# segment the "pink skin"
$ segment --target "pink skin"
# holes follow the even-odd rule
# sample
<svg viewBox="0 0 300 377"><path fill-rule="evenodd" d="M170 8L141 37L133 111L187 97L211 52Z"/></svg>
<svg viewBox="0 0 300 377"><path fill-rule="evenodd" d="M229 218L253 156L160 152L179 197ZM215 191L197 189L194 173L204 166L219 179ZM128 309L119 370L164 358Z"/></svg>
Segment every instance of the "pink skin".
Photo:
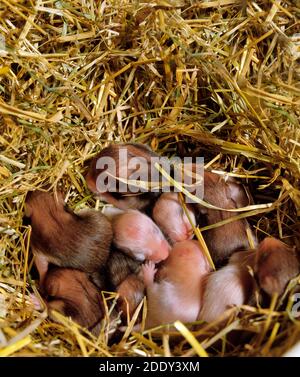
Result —
<svg viewBox="0 0 300 377"><path fill-rule="evenodd" d="M145 326L146 329L166 323L172 323L177 320L184 322L191 322L196 320L201 309L202 301L202 285L205 278L211 270L208 262L197 241L190 240L176 243L167 259L159 269L159 277L157 281L154 281L155 275L157 271L154 264L150 261L146 262L142 267L142 274L147 294L147 314Z"/></svg>
<svg viewBox="0 0 300 377"><path fill-rule="evenodd" d="M246 270L244 273L238 264L233 264L229 263L224 267L210 274L206 280L204 289L202 309L199 315L198 319L208 322L213 322L222 317L227 310L234 306L240 306L245 303L249 293L248 288L251 284L252 279Z"/></svg>
<svg viewBox="0 0 300 377"><path fill-rule="evenodd" d="M177 193L163 193L160 197L156 202L154 206L152 215L154 220L172 244L183 241L188 240L193 238L193 229L180 203ZM187 206L187 210L191 219L195 225L196 223L195 215L191 208Z"/></svg>
<svg viewBox="0 0 300 377"><path fill-rule="evenodd" d="M39 299L35 294L32 293L28 296L30 297L30 301L34 307L35 310L40 311L42 310L42 305Z"/></svg>
<svg viewBox="0 0 300 377"><path fill-rule="evenodd" d="M39 254L35 254L35 264L39 274L39 281L40 287L43 286L43 285L48 269L49 262L48 259L45 255Z"/></svg>
<svg viewBox="0 0 300 377"><path fill-rule="evenodd" d="M170 250L170 246L163 234L156 224L146 215L136 210L127 210L122 214L114 218L112 222L114 235L114 242L116 246L133 257L138 260L150 260L156 263L158 263L168 257Z"/></svg>
<svg viewBox="0 0 300 377"><path fill-rule="evenodd" d="M155 264L151 261L149 261L144 264L143 264L141 268L142 268L143 280L146 287L150 285L154 282L154 277L157 271L156 267L155 269Z"/></svg>
<svg viewBox="0 0 300 377"><path fill-rule="evenodd" d="M266 237L259 245L256 250L252 250L236 252L231 256L227 265L209 275L206 282L203 298L204 302L202 310L200 314L200 319L207 322L211 322L227 316L226 310L233 306L250 305L255 303L255 292L257 288L256 284L272 298L273 293L282 294L289 281L299 273L299 267L296 255L293 254L292 249L280 241L274 238ZM252 270L257 277L257 284L254 280L250 272Z"/></svg>

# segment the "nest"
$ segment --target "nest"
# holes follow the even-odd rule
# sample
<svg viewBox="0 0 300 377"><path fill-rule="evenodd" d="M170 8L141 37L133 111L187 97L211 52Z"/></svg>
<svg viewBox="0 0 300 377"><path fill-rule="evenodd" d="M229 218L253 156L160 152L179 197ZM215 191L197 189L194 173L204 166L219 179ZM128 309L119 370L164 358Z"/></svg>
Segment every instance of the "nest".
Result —
<svg viewBox="0 0 300 377"><path fill-rule="evenodd" d="M283 308L275 298L269 308L246 306L232 309L232 314L226 322L202 325L195 331L187 325L177 323L175 328L162 328L142 333L130 333L133 322L118 342L110 345L109 330L112 326L107 305L107 319L98 338L91 336L70 320L58 314L56 323L47 318L47 312L37 312L30 302L30 293L36 291L32 273L32 257L28 244L30 227L23 222L23 208L26 192L48 185L52 189L63 187L67 193L68 204L75 210L85 207L102 207L102 203L96 201L86 187L84 176L89 160L111 142L133 141L148 144L161 155L204 155L206 168L226 172L249 186L256 204L273 203L269 208L261 208L249 214L248 218L259 240L269 234L299 248L300 177L299 76L300 40L299 35L299 9L296 1L273 0L269 1L220 0L216 1L170 0L153 1L115 0L16 1L2 0L0 7L0 177L1 181L0 196L0 355L97 356L215 355L222 356L282 355L300 339L300 323L291 314L291 299ZM108 305L116 299L108 292L105 296ZM286 297L291 297L292 284L287 288ZM232 333L238 335L239 342L233 340Z"/></svg>

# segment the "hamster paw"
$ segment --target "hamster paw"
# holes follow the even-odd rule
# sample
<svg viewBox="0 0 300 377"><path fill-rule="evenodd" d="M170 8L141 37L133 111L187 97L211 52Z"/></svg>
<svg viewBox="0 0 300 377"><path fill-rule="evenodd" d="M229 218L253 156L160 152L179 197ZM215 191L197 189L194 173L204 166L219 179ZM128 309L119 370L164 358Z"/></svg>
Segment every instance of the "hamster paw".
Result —
<svg viewBox="0 0 300 377"><path fill-rule="evenodd" d="M156 274L157 270L154 263L150 261L149 261L142 265L143 280L145 285L145 286L149 285L153 283L155 274Z"/></svg>

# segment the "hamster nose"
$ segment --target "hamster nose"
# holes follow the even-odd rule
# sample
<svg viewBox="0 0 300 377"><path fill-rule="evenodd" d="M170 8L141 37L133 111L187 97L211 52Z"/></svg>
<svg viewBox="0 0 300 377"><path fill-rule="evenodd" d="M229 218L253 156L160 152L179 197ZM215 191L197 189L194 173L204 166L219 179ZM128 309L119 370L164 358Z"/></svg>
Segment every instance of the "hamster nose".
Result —
<svg viewBox="0 0 300 377"><path fill-rule="evenodd" d="M157 251L156 255L157 257L156 262L159 262L165 260L169 255L170 250L171 248L169 244L166 240L162 240L160 244L159 250Z"/></svg>

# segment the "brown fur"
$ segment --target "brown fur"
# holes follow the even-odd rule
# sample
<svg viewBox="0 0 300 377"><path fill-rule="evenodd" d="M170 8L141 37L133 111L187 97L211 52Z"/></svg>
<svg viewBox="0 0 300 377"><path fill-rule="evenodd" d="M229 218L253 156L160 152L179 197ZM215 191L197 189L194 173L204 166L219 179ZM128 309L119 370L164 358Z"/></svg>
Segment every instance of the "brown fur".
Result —
<svg viewBox="0 0 300 377"><path fill-rule="evenodd" d="M102 298L100 293L94 284L89 280L88 275L81 271L72 269L62 268L54 268L47 273L44 284L44 290L48 297L48 308L51 314L51 309L57 310L66 316L69 316L80 325L90 330L94 335L98 335L100 328L100 322L104 316L105 311Z"/></svg>
<svg viewBox="0 0 300 377"><path fill-rule="evenodd" d="M113 248L111 251L106 267L108 281L112 284L112 288L121 295L118 302L118 309L123 312L123 319L126 320L127 314L131 317L144 295L144 285L139 275L141 264L141 262L134 259L130 256L117 249Z"/></svg>
<svg viewBox="0 0 300 377"><path fill-rule="evenodd" d="M141 278L136 274L131 274L117 287L117 291L120 295L120 297L118 305L119 309L123 312L123 318L127 317L127 314L131 318L135 311L137 307L143 299L144 295L145 286Z"/></svg>
<svg viewBox="0 0 300 377"><path fill-rule="evenodd" d="M150 158L159 156L150 149L150 148L142 144L126 143L121 144L112 144L104 149L92 160L86 179L87 184L90 190L96 194L100 195L101 199L121 209L138 209L140 210L145 209L158 194L156 193L149 193L141 191L137 193L132 193L128 188L127 192L118 193L118 180L117 183L117 189L112 192L99 193L96 186L96 182L99 175L104 173L105 169L97 169L96 167L98 159L102 157L110 157L114 159L116 164L116 173L118 178L120 175L120 171L124 166L124 162L119 160L119 153L120 149L127 149L128 165L131 158L140 158L141 157L147 159L148 179L150 182ZM138 169L132 170L128 170L128 178Z"/></svg>
<svg viewBox="0 0 300 377"><path fill-rule="evenodd" d="M216 264L221 264L236 251L250 248L246 231L249 226L247 220L243 219L203 232L203 236L211 254L213 259ZM219 175L209 172L204 172L204 200L209 203L217 207L228 209L240 208L251 204L251 199L242 185L232 178L225 179ZM199 204L194 205L196 213L197 221L200 226L211 225L236 215L238 213L211 209L204 207Z"/></svg>
<svg viewBox="0 0 300 377"><path fill-rule="evenodd" d="M128 255L118 250L113 248L108 259L106 267L107 274L109 282L113 285L115 290L130 274L134 273L138 273L141 265L141 262L134 259Z"/></svg>
<svg viewBox="0 0 300 377"><path fill-rule="evenodd" d="M111 224L108 219L98 211L90 210L84 210L77 214L65 210L62 193L58 193L57 201L51 193L36 191L29 194L26 199L26 214L31 217L32 232L31 237L31 245L33 252L37 255L42 254L49 262L57 266L75 268L90 274L96 274L106 262L109 255L109 250L113 235Z"/></svg>
<svg viewBox="0 0 300 377"><path fill-rule="evenodd" d="M286 287L289 281L300 273L299 263L294 249L288 246L279 240L274 238L268 237L261 242L258 248L259 257L256 269L259 284L264 291L271 296L275 293L281 295Z"/></svg>

